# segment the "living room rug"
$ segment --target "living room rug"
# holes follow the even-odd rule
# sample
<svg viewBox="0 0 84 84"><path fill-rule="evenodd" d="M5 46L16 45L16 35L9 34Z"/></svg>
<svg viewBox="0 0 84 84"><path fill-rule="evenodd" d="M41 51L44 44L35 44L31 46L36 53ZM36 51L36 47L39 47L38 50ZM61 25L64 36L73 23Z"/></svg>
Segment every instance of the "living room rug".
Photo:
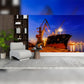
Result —
<svg viewBox="0 0 84 84"><path fill-rule="evenodd" d="M63 56L65 57L62 56L58 57L60 56L53 57L55 56L51 57L53 56L46 57L48 56L44 57L39 58L41 59L31 59L22 61L12 60L7 61L2 67L3 68L7 68L12 69L13 68L18 69L16 68L21 69L48 69L46 68L50 69L63 68L82 68L80 67L84 68L84 57L72 57L68 56L70 57L67 57Z"/></svg>

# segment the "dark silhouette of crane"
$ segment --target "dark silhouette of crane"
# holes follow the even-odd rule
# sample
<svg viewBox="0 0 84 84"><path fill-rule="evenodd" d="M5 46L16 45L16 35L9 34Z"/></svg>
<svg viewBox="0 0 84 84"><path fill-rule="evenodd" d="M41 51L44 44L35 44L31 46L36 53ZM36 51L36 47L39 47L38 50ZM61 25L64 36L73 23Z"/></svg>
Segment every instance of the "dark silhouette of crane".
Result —
<svg viewBox="0 0 84 84"><path fill-rule="evenodd" d="M37 44L42 43L43 43L43 36L45 32L48 34L47 32L50 32L49 31L50 27L47 20L45 18L39 28L36 29L39 29L38 33L40 33L36 35L37 40ZM47 31L45 30L47 29Z"/></svg>

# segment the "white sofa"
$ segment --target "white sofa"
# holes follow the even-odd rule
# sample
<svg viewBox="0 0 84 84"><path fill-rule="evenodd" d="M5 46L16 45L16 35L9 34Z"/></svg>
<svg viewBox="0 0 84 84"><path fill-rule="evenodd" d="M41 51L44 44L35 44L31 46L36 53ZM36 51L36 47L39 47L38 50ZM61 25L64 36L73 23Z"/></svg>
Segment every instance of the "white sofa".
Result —
<svg viewBox="0 0 84 84"><path fill-rule="evenodd" d="M30 50L26 50L25 47L25 45L21 42L11 42L10 45L10 59L12 59L14 57L18 59L18 60L29 59L31 56L32 58L32 52Z"/></svg>

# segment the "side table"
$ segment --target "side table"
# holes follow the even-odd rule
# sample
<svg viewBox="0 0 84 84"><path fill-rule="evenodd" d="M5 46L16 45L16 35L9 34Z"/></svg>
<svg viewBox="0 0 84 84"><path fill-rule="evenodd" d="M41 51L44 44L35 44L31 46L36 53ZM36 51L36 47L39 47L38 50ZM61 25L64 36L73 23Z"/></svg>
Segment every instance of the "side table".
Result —
<svg viewBox="0 0 84 84"><path fill-rule="evenodd" d="M31 49L34 50L34 59L40 59L40 50L43 50L39 48L40 49Z"/></svg>

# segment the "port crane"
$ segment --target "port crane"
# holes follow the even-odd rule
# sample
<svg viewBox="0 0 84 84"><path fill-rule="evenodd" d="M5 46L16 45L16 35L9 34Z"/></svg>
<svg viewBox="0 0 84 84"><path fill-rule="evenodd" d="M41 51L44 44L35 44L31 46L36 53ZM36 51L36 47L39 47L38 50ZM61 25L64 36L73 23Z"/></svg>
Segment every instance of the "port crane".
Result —
<svg viewBox="0 0 84 84"><path fill-rule="evenodd" d="M40 33L36 35L36 38L37 38L37 44L42 43L43 44L43 35L44 35L44 33L46 32L47 36L48 34L47 31L50 32L49 28L50 29L50 27L48 21L45 18L39 28L37 28L38 30L37 32ZM47 31L46 31L47 28Z"/></svg>
<svg viewBox="0 0 84 84"><path fill-rule="evenodd" d="M65 18L58 29L55 29L55 35L59 34L57 33L60 32L60 35L63 30L62 27L65 21Z"/></svg>
<svg viewBox="0 0 84 84"><path fill-rule="evenodd" d="M55 29L55 35L59 34L57 33L60 32L60 34L61 34L63 30L62 27L65 21L65 19L64 19L61 24L59 28L57 29ZM76 7L72 13L71 15L75 15L78 9L78 7Z"/></svg>

